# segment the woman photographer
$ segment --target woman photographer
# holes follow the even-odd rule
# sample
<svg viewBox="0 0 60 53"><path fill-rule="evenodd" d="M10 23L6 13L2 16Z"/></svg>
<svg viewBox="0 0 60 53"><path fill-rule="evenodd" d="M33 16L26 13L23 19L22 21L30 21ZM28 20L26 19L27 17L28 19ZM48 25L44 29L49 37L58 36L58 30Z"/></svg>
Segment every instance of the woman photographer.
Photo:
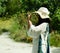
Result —
<svg viewBox="0 0 60 53"><path fill-rule="evenodd" d="M28 35L33 38L33 48L32 53L50 53L49 49L50 51L49 46L49 26L50 20L49 13L50 13L47 8L43 7L39 8L39 10L34 12L34 13L39 15L37 15L38 17L37 16L38 20L36 27L34 24L33 26L33 24L30 19L31 19L31 14L28 15L28 26L29 30L28 31Z"/></svg>

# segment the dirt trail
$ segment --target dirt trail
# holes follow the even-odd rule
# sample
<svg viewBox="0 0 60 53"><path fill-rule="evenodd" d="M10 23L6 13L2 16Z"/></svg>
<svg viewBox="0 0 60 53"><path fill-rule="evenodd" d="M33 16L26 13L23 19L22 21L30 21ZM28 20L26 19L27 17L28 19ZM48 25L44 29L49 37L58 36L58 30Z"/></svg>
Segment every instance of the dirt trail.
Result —
<svg viewBox="0 0 60 53"><path fill-rule="evenodd" d="M0 35L0 53L32 53L32 44L23 43L17 42L13 41L15 40L10 39L8 35L10 33L4 33ZM50 48L52 52L49 53L60 53L60 48L52 47Z"/></svg>

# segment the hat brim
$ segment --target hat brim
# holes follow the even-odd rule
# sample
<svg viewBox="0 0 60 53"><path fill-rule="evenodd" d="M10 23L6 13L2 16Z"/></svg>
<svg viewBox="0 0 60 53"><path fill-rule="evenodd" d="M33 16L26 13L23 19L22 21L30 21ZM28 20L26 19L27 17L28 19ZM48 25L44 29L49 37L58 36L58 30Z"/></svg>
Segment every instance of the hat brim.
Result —
<svg viewBox="0 0 60 53"><path fill-rule="evenodd" d="M42 15L42 13L37 11L36 11L32 13L36 13L40 15L42 19L49 18L50 18L49 15Z"/></svg>

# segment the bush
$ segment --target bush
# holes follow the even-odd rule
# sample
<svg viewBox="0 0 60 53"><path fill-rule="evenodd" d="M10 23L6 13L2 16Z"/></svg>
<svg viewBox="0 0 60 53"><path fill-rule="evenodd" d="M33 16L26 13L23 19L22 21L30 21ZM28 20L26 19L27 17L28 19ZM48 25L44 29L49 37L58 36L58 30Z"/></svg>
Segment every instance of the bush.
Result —
<svg viewBox="0 0 60 53"><path fill-rule="evenodd" d="M51 46L60 47L60 34L56 32L54 32L56 33L52 32L50 38L50 44Z"/></svg>

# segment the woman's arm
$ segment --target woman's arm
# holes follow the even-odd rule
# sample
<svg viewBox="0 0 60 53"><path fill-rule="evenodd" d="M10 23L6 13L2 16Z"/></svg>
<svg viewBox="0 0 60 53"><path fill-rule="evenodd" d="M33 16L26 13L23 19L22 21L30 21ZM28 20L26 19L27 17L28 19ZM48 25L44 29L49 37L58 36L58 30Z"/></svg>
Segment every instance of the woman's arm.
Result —
<svg viewBox="0 0 60 53"><path fill-rule="evenodd" d="M38 26L31 25L27 33L28 33L29 36L35 38L39 37L40 32L41 33L44 33L46 31L47 23L44 23ZM37 34L37 35L36 36L36 34Z"/></svg>
<svg viewBox="0 0 60 53"><path fill-rule="evenodd" d="M43 23L37 26L34 26L33 23L30 27L30 29L33 33L33 31L36 32L45 32L46 31L47 23Z"/></svg>

